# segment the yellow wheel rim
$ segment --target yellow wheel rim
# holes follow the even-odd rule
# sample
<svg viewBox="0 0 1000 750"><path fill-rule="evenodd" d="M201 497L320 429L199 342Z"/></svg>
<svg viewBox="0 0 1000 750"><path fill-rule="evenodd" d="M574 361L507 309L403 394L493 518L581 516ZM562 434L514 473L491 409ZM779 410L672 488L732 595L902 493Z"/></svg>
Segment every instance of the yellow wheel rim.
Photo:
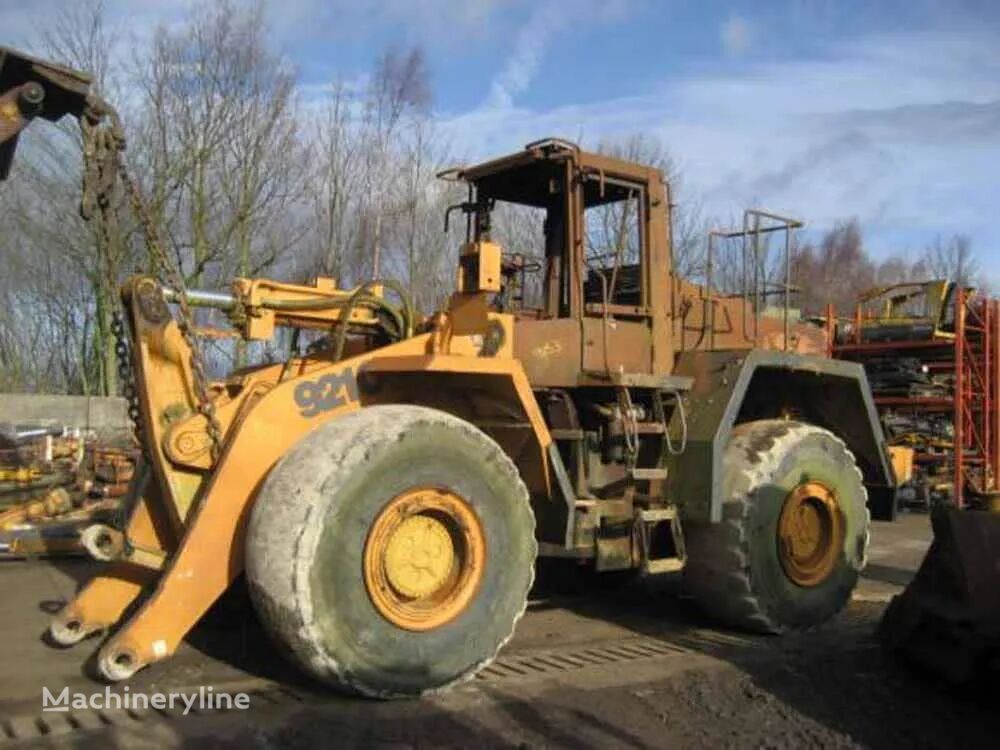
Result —
<svg viewBox="0 0 1000 750"><path fill-rule="evenodd" d="M805 587L818 585L828 577L835 567L844 538L844 525L843 518L835 493L820 482L805 482L794 488L785 499L778 525L778 543L779 557L785 573L794 583Z"/></svg>
<svg viewBox="0 0 1000 750"><path fill-rule="evenodd" d="M373 522L366 541L363 558L364 580L370 598L377 611L388 621L401 628L413 631L431 630L452 620L464 610L477 590L482 577L485 559L485 540L479 519L464 498L450 491L436 488L418 488L400 494L386 505Z"/></svg>

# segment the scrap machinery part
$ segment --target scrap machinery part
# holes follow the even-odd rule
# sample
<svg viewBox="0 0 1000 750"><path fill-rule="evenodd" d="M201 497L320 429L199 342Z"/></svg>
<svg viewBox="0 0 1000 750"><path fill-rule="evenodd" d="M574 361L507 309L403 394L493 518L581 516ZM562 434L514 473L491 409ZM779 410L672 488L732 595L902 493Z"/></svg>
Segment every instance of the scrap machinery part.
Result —
<svg viewBox="0 0 1000 750"><path fill-rule="evenodd" d="M0 47L0 181L6 179L9 173L20 133L32 119L39 117L55 122L68 114L80 118L86 109L92 80L90 76L63 66L34 58L6 47Z"/></svg>
<svg viewBox="0 0 1000 750"><path fill-rule="evenodd" d="M932 512L933 541L913 580L902 593L892 599L879 625L878 636L889 652L953 684L965 684L991 673L995 678L1000 662L1000 513L987 510L963 510L941 507Z"/></svg>
<svg viewBox="0 0 1000 750"><path fill-rule="evenodd" d="M906 282L872 289L859 297L858 306L862 313L851 325L843 326L838 333L842 344L852 340L872 343L955 337L955 319L952 315L957 294L960 290L959 285L947 278L927 281ZM966 294L973 292L973 288L964 288Z"/></svg>
<svg viewBox="0 0 1000 750"><path fill-rule="evenodd" d="M864 365L890 446L913 449L913 480L900 484L899 505L929 508L941 503L958 507L989 508L996 493L1000 464L1000 300L947 278L878 288L862 296L849 319L838 319L831 306L826 315L831 356Z"/></svg>

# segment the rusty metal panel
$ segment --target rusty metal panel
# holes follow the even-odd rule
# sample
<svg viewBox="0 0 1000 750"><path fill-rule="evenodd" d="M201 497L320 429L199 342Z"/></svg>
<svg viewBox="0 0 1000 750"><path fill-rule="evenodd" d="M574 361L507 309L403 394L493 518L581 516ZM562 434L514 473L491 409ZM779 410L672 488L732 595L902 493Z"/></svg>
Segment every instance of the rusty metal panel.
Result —
<svg viewBox="0 0 1000 750"><path fill-rule="evenodd" d="M533 387L568 387L576 384L581 368L581 328L579 320L567 319L529 320L520 319L515 322L513 346L515 359L520 360Z"/></svg>
<svg viewBox="0 0 1000 750"><path fill-rule="evenodd" d="M673 325L674 344L678 352L702 350L724 350L758 348L776 351L786 351L784 321L780 318L761 316L756 324L752 324L753 308L741 297L723 297L707 294L705 288L686 281L676 281L673 286L676 298ZM828 345L826 330L816 325L801 322L789 324L787 352L824 356Z"/></svg>
<svg viewBox="0 0 1000 750"><path fill-rule="evenodd" d="M573 387L579 384L583 375L589 373L621 373L652 374L652 335L649 327L645 322L605 320L601 318L584 318L580 320L566 318L547 320L517 320L515 324L514 356L521 361L533 387Z"/></svg>
<svg viewBox="0 0 1000 750"><path fill-rule="evenodd" d="M627 321L588 317L582 320L583 333L582 368L586 373L610 373L615 372L638 373L652 373L652 334L646 322Z"/></svg>
<svg viewBox="0 0 1000 750"><path fill-rule="evenodd" d="M821 327L809 324L790 324L789 329L787 351L794 353L819 356L826 356L827 346L827 336L825 330ZM760 321L756 344L757 348L778 351L786 350L784 324L782 320L776 318L762 317Z"/></svg>

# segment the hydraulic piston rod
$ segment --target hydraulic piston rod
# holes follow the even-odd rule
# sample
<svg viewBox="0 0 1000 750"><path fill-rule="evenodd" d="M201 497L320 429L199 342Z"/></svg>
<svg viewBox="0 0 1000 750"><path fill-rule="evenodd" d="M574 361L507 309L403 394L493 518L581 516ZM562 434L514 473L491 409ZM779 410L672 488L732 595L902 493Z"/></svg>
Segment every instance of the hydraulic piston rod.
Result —
<svg viewBox="0 0 1000 750"><path fill-rule="evenodd" d="M185 293L186 298L189 305L199 307L205 307L227 311L233 309L236 305L236 297L230 293L208 290L187 289ZM173 289L163 288L163 294L166 301L174 303L179 301L180 293Z"/></svg>

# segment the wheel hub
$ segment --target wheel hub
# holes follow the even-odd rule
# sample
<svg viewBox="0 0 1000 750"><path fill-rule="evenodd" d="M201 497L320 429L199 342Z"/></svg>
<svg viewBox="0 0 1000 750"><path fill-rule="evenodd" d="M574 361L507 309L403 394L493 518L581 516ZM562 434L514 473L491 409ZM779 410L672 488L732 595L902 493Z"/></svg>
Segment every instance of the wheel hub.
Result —
<svg viewBox="0 0 1000 750"><path fill-rule="evenodd" d="M485 558L485 540L478 517L465 499L451 491L434 488L419 488L405 492L390 500L373 522L366 541L363 559L364 577L369 597L377 611L390 622L404 630L424 631L441 626L461 613L471 600L481 580Z"/></svg>
<svg viewBox="0 0 1000 750"><path fill-rule="evenodd" d="M454 564L454 548L446 526L434 517L425 515L415 515L404 520L390 536L385 549L385 562L386 575L390 584L403 595L414 598L424 597L440 588Z"/></svg>
<svg viewBox="0 0 1000 750"><path fill-rule="evenodd" d="M833 570L843 545L844 533L843 517L835 493L822 483L811 481L802 483L790 492L786 498L778 524L778 539L779 557L786 575L796 584L802 586L815 586L825 580Z"/></svg>

